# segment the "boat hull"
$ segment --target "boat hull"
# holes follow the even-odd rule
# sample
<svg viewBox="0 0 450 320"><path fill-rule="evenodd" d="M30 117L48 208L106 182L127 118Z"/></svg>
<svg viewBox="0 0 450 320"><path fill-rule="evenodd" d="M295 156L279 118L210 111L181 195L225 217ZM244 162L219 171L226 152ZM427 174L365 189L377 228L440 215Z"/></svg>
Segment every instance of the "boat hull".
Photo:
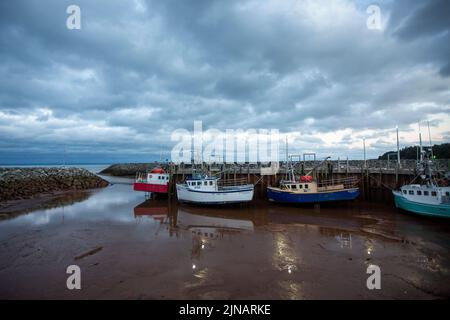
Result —
<svg viewBox="0 0 450 320"><path fill-rule="evenodd" d="M402 196L401 192L393 191L395 206L406 211L421 215L427 216L440 217L450 218L450 205L446 204L431 204L421 203L409 200Z"/></svg>
<svg viewBox="0 0 450 320"><path fill-rule="evenodd" d="M345 201L352 200L356 199L359 195L359 189L356 188L337 191L322 192L314 193L295 193L287 191L277 190L269 187L267 190L267 195L270 201L285 203L316 203L336 201Z"/></svg>
<svg viewBox="0 0 450 320"><path fill-rule="evenodd" d="M223 191L204 191L192 190L182 185L177 185L177 197L180 202L184 202L202 204L221 204L242 203L251 201L253 198L254 190L253 186L246 188L241 188L237 190Z"/></svg>
<svg viewBox="0 0 450 320"><path fill-rule="evenodd" d="M161 193L165 194L168 193L168 184L157 184L141 183L135 182L133 185L133 189L136 191L150 192L153 193Z"/></svg>

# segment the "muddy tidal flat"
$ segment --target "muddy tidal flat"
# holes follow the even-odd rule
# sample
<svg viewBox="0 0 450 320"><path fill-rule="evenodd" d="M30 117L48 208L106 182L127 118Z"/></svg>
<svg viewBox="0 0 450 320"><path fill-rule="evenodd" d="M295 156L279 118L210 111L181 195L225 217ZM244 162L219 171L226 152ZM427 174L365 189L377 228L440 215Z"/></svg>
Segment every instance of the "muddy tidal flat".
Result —
<svg viewBox="0 0 450 320"><path fill-rule="evenodd" d="M144 194L132 191L131 180L123 179L103 189L56 195L48 205L0 215L0 299L296 299L437 299L450 298L450 221L410 215L394 209L390 203L371 203L359 201L322 206L292 207L260 201L248 205L220 208L196 207L174 203L168 204L167 200L145 200ZM78 265L81 270L81 290L68 290L66 284L69 275L65 272L69 265ZM369 290L365 284L369 276L366 272L369 265L378 265L381 271L381 289Z"/></svg>

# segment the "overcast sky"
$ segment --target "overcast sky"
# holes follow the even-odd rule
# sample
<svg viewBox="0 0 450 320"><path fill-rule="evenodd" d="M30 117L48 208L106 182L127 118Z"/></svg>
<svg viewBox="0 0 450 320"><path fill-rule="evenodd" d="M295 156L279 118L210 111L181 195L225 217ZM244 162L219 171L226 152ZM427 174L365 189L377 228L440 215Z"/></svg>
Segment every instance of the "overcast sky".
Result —
<svg viewBox="0 0 450 320"><path fill-rule="evenodd" d="M413 1L380 1L375 3L381 10L381 29L369 29L366 24L370 1L331 0L175 1L114 0L94 1L70 0L0 1L0 163L41 163L62 161L65 148L69 162L91 162L138 161L158 159L162 147L167 157L174 143L169 140L174 129L181 128L193 131L193 120L202 120L204 129L276 129L289 136L290 147L297 152L317 152L319 156L362 158L362 139L366 137L367 155L372 158L395 147L395 127L399 125L401 146L416 144L418 137L418 121L422 120L424 139L428 142L427 119L430 123L433 143L450 142L450 2L445 0ZM68 30L66 7L76 3L81 9L81 30Z"/></svg>

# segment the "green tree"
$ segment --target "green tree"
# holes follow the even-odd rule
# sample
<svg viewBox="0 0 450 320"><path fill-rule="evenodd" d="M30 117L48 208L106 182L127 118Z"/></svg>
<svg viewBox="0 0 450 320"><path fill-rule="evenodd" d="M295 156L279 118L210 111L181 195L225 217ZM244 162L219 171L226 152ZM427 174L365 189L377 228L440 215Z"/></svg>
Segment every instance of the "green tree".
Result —
<svg viewBox="0 0 450 320"><path fill-rule="evenodd" d="M437 145L433 145L432 149L433 151L433 155L438 159L450 159L450 143L445 143L443 144ZM417 159L418 149L419 151L419 146L407 146L409 147L405 147L400 150L400 158L403 159ZM388 158L388 154L391 153L396 153L396 151L390 151L385 153L377 158L380 160L387 160ZM396 156L390 156L393 160Z"/></svg>

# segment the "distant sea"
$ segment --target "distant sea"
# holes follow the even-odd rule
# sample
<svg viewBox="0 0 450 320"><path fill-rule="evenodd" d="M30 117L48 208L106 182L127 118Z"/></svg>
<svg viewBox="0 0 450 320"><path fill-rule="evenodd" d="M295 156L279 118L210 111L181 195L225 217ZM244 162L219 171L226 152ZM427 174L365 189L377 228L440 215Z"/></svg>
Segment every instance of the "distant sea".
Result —
<svg viewBox="0 0 450 320"><path fill-rule="evenodd" d="M1 168L8 168L17 167L21 168L42 167L72 167L83 168L91 172L96 173L97 173L111 165L109 164L69 164L65 165L57 164L31 164L29 165L0 165Z"/></svg>

